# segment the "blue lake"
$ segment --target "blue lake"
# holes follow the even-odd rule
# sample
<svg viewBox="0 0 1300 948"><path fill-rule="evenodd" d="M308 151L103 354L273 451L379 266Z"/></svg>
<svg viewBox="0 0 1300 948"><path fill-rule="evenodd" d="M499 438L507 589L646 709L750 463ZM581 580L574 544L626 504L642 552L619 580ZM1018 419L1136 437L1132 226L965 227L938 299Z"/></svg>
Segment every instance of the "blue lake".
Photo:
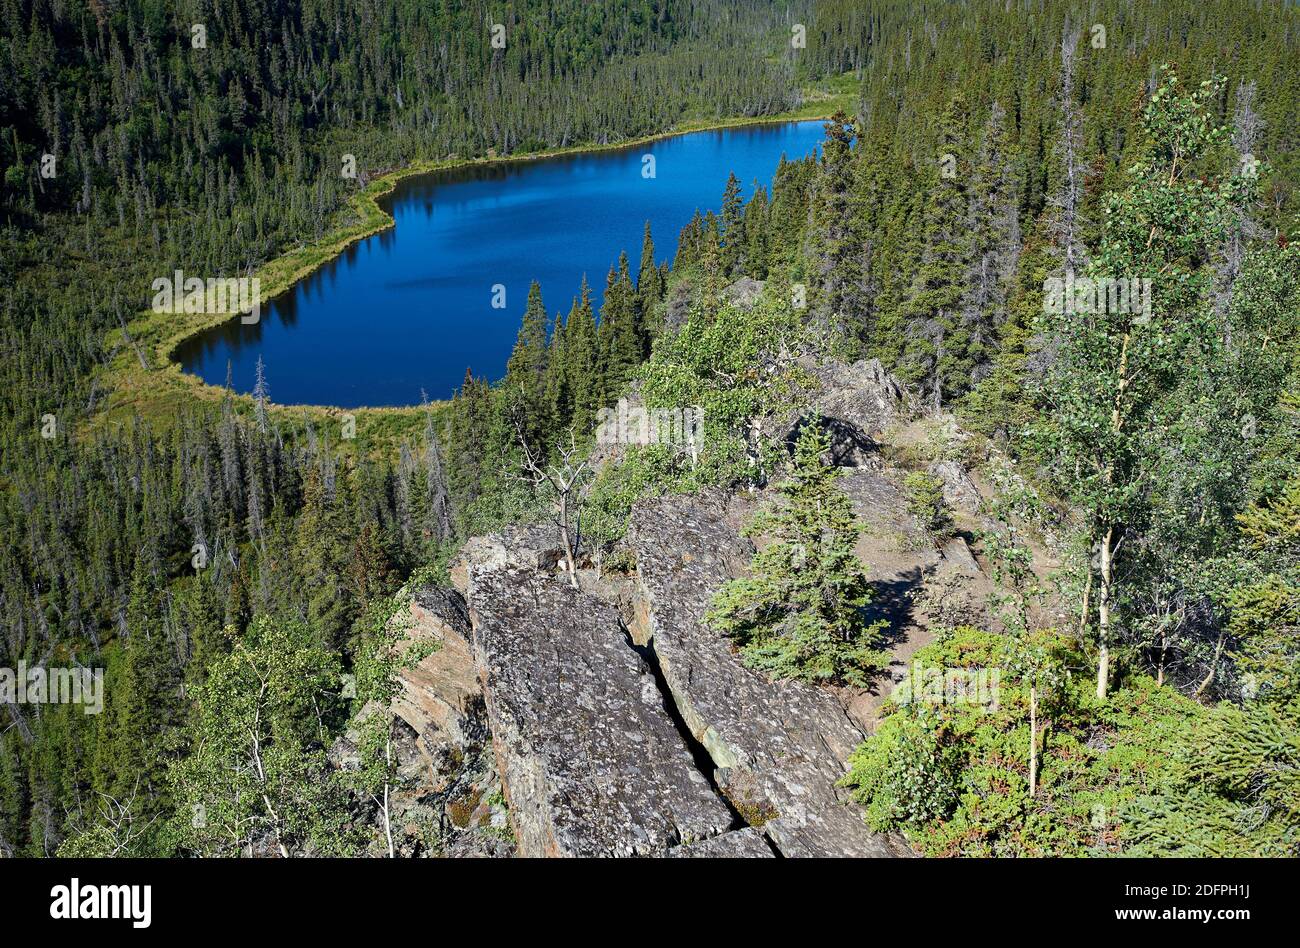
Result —
<svg viewBox="0 0 1300 948"><path fill-rule="evenodd" d="M212 384L223 385L229 372L237 392L252 390L258 357L262 358L273 403L324 404L346 407L417 405L424 390L430 399L450 398L468 369L494 380L504 374L532 280L538 281L549 313L567 312L585 274L599 304L610 264L626 249L635 276L645 221L650 221L659 262L671 259L679 232L697 208L719 210L727 175L734 170L749 197L756 180L769 188L781 155L798 159L816 148L822 136L822 122L812 121L690 133L631 148L528 161L499 162L406 178L381 202L397 226L355 244L264 308L258 324L228 323L188 339L176 352L182 366ZM494 285L505 286L506 307L493 308ZM655 157L655 177L643 177L643 155Z"/></svg>

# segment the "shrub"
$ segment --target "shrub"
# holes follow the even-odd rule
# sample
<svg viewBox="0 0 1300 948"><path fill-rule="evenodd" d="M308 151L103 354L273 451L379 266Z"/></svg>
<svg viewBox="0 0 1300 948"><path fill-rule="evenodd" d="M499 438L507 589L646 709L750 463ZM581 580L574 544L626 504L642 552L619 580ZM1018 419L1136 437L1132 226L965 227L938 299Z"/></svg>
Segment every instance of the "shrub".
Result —
<svg viewBox="0 0 1300 948"><path fill-rule="evenodd" d="M938 542L944 542L952 536L954 532L951 509L943 497L943 480L927 472L917 471L906 475L903 485L908 504L908 510L921 524L924 529Z"/></svg>

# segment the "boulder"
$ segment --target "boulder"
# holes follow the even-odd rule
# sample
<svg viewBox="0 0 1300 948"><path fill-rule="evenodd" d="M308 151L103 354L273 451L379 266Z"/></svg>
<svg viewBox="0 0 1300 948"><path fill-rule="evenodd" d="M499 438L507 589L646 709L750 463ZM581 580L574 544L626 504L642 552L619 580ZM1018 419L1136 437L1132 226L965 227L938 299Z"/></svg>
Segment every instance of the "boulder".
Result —
<svg viewBox="0 0 1300 948"><path fill-rule="evenodd" d="M684 723L712 760L720 789L749 825L760 829L783 856L888 856L900 852L893 840L867 829L858 810L840 800L835 784L845 774L847 757L864 738L831 693L799 682L774 681L742 664L726 638L704 625L703 617L717 588L743 571L754 549L728 522L723 494L708 492L692 496L675 495L642 502L634 507L627 542L636 552L637 574L631 626L634 640L652 650Z"/></svg>
<svg viewBox="0 0 1300 948"><path fill-rule="evenodd" d="M879 445L873 436L915 414L914 400L876 358L849 364L836 360L818 361L805 357L800 360L801 367L815 382L815 390L809 395L806 409L765 418L758 422L758 434L783 444L791 455L797 440L806 424L818 424L830 437L829 463L845 468L880 467Z"/></svg>
<svg viewBox="0 0 1300 948"><path fill-rule="evenodd" d="M512 566L517 568L552 573L559 569L564 560L563 542L557 527L547 524L538 524L519 527L508 527L497 533L469 538L449 568L449 576L454 588L466 599L471 595L470 584L471 566L483 570L494 570Z"/></svg>
<svg viewBox="0 0 1300 948"><path fill-rule="evenodd" d="M763 434L772 434L771 428L780 428L774 432L776 439L782 443L787 453L793 456L796 444L806 425L817 424L829 435L830 445L825 461L835 467L857 468L876 464L878 460L878 445L872 438L854 424L839 418L814 413L799 413L793 419L764 426Z"/></svg>
<svg viewBox="0 0 1300 948"><path fill-rule="evenodd" d="M963 466L954 460L932 462L928 471L942 482L944 500L954 509L972 516L978 515L982 499L979 490Z"/></svg>
<svg viewBox="0 0 1300 948"><path fill-rule="evenodd" d="M665 854L671 847L717 836L731 828L736 819L695 762L691 749L668 711L652 669L630 645L615 608L553 577L506 563L492 566L470 565L468 580L474 646L498 765L521 856L617 856Z"/></svg>
<svg viewBox="0 0 1300 948"><path fill-rule="evenodd" d="M897 379L885 370L879 359L874 358L849 364L836 360L823 361L811 370L821 383L821 389L812 399L811 410L820 415L841 420L870 435L875 435L896 423L908 420L916 414L917 408L914 398Z"/></svg>
<svg viewBox="0 0 1300 948"><path fill-rule="evenodd" d="M960 536L954 536L947 540L942 550L943 561L957 571L973 575L980 574L978 563L964 538Z"/></svg>
<svg viewBox="0 0 1300 948"><path fill-rule="evenodd" d="M932 565L938 559L923 528L908 511L908 500L887 474L875 469L865 468L845 472L837 479L837 485L853 502L855 514L867 529L879 533L896 533L905 538L920 551L923 565Z"/></svg>
<svg viewBox="0 0 1300 948"><path fill-rule="evenodd" d="M750 827L746 827L699 842L677 847L669 851L668 856L675 858L774 858L775 854L760 830Z"/></svg>
<svg viewBox="0 0 1300 948"><path fill-rule="evenodd" d="M743 309L750 309L761 295L766 283L747 277L743 277L722 289L723 296L728 300Z"/></svg>

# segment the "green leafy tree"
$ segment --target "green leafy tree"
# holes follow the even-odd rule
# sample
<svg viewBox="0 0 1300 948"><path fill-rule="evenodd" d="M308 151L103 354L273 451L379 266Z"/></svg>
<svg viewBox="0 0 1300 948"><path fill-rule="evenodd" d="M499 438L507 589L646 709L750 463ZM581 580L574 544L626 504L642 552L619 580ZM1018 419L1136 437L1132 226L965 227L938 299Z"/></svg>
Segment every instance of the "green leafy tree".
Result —
<svg viewBox="0 0 1300 948"><path fill-rule="evenodd" d="M341 724L340 671L338 662L305 623L275 621L262 616L234 643L230 654L215 662L200 692L189 738L191 753L171 767L168 777L176 806L176 826L185 847L204 855L250 855L263 849L283 856L343 854L351 848L346 796L325 754L333 728Z"/></svg>
<svg viewBox="0 0 1300 948"><path fill-rule="evenodd" d="M1082 510L1092 549L1096 550L1097 696L1104 699L1110 683L1119 579L1116 563L1124 538L1142 530L1151 512L1153 486L1178 475L1169 465L1187 462L1176 452L1163 450L1165 433L1177 429L1184 404L1175 396L1181 380L1215 359L1220 334L1206 297L1211 275L1202 262L1221 238L1245 189L1240 178L1205 179L1197 173L1198 164L1224 139L1224 130L1213 123L1213 111L1221 82L1208 82L1186 95L1168 70L1145 108L1148 148L1131 169L1129 186L1108 198L1104 237L1088 271L1095 278L1150 281L1150 305L1073 306L1063 305L1051 329L1060 345L1043 390L1047 410L1037 432L1055 480Z"/></svg>
<svg viewBox="0 0 1300 948"><path fill-rule="evenodd" d="M393 833L393 795L407 784L400 773L394 750L394 729L397 722L391 705L400 688L400 672L412 667L436 650L436 644L414 644L409 637L409 591L374 604L364 618L365 627L355 669L356 712L349 728L356 735L359 763L355 770L345 771L342 779L345 785L374 806L383 834L382 844L389 858L397 856Z"/></svg>
<svg viewBox="0 0 1300 948"><path fill-rule="evenodd" d="M1064 670L1051 645L1057 637L1054 630L1035 627L1033 607L1044 598L1044 591L1033 569L1033 554L1022 538L1021 521L1042 514L1037 496L1027 489L1007 485L990 509L999 528L985 532L981 539L984 555L992 564L997 589L991 596L992 603L1001 615L1003 626L1011 640L1008 652L1010 670L1025 683L1029 702L1028 795L1031 799L1037 795L1040 755L1040 710L1044 703L1058 697L1066 678Z"/></svg>

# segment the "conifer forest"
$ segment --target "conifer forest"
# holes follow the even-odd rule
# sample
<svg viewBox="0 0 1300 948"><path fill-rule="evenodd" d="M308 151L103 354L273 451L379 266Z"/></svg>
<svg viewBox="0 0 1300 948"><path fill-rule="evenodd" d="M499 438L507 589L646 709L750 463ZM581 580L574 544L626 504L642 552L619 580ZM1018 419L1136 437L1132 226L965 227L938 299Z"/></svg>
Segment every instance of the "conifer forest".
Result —
<svg viewBox="0 0 1300 948"><path fill-rule="evenodd" d="M508 856L1300 857L1300 7L1279 0L0 0L0 860ZM381 346L432 359L436 347L392 327L429 318L450 346L470 340L487 352L448 376L407 377ZM337 387L335 405L281 398L301 377ZM347 394L376 379L405 388L398 406ZM476 309L439 295L474 268ZM708 160L724 170L699 193L684 166ZM344 327L341 356L317 332L328 317ZM210 373L192 372L184 352L215 352ZM492 350L491 325L515 341Z"/></svg>

